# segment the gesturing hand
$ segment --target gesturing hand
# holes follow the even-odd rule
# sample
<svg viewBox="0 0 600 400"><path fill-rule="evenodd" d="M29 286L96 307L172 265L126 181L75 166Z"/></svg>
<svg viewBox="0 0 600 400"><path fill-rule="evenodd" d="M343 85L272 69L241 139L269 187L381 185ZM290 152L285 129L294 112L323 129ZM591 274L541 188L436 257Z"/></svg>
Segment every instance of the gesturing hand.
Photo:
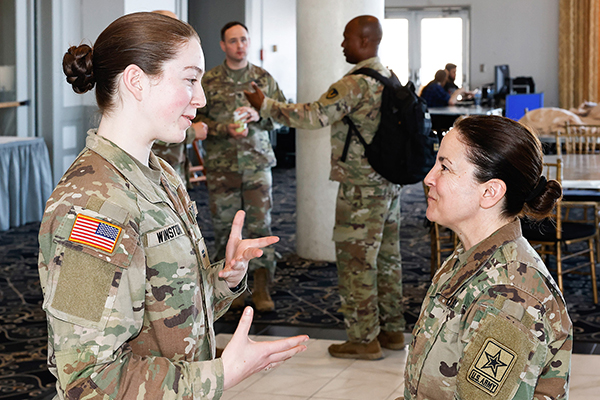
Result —
<svg viewBox="0 0 600 400"><path fill-rule="evenodd" d="M251 92L244 90L244 93L246 97L250 103L256 110L260 110L261 107L265 97L264 93L262 91L255 82L251 83L253 90L254 88L254 92Z"/></svg>
<svg viewBox="0 0 600 400"><path fill-rule="evenodd" d="M198 140L204 140L207 138L208 134L208 128L207 124L201 121L199 121L192 124L193 129L194 127L195 135L195 139Z"/></svg>
<svg viewBox="0 0 600 400"><path fill-rule="evenodd" d="M261 342L255 342L248 338L248 334L253 318L253 309L250 307L246 307L241 317L237 328L229 343L225 348L221 356L223 364L224 374L224 388L225 390L234 386L246 378L259 371L272 368L280 365L286 360L298 353L307 349L302 343L308 340L308 336L304 335L273 341Z"/></svg>
<svg viewBox="0 0 600 400"><path fill-rule="evenodd" d="M226 262L223 270L219 272L219 277L225 280L230 288L237 286L245 275L250 260L261 256L264 252L260 249L279 241L278 236L272 236L255 239L242 239L242 230L245 216L245 212L240 210L235 215L226 249Z"/></svg>
<svg viewBox="0 0 600 400"><path fill-rule="evenodd" d="M235 112L237 112L241 115L243 116L241 120L243 122L248 123L252 122L256 122L260 120L260 116L257 110L251 107L243 106L236 109Z"/></svg>

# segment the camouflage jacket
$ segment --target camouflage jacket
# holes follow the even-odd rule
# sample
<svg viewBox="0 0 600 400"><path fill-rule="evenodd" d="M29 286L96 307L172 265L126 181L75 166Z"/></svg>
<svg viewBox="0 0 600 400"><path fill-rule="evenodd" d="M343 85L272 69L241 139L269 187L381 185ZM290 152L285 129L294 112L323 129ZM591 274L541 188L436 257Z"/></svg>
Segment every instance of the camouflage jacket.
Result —
<svg viewBox="0 0 600 400"><path fill-rule="evenodd" d="M219 399L223 390L223 368L221 359L215 359L214 321L224 313L235 295L218 275L224 263L210 264L203 238L196 221L197 211L176 174L165 162L150 154L149 169L112 143L90 131L84 149L62 178L48 201L39 233L40 252L39 271L49 329L48 363L50 371L58 378L57 387L60 398L78 399L83 398L142 398L149 394L164 399Z"/></svg>
<svg viewBox="0 0 600 400"><path fill-rule="evenodd" d="M195 138L195 129L191 127L186 130L186 137L183 142L177 143L168 143L163 141L157 140L154 143L152 149L155 155L166 161L178 174L184 183L187 183L190 178L185 175L189 173L187 166L188 158L186 153L188 144L192 144Z"/></svg>
<svg viewBox="0 0 600 400"><path fill-rule="evenodd" d="M195 130L191 127L186 130L186 136L183 142L177 143L168 143L160 140L156 140L152 148L154 154L168 162L171 166L175 168L178 173L177 167L183 168L183 166L187 159L185 152L188 144L192 144L195 138Z"/></svg>
<svg viewBox="0 0 600 400"><path fill-rule="evenodd" d="M414 328L405 370L405 400L416 399L504 400L509 399L567 399L572 345L572 326L562 295L539 256L522 236L520 222L516 219L465 253L460 245L435 275L422 307L420 316Z"/></svg>
<svg viewBox="0 0 600 400"><path fill-rule="evenodd" d="M353 136L346 161L342 163L341 158L348 130L348 126L341 119L347 115L352 120L367 143L370 143L379 125L380 119L381 96L383 89L383 85L373 78L362 75L352 75L353 71L365 67L374 69L389 78L390 72L381 63L377 56L360 62L346 74L343 78L331 85L327 92L322 95L318 101L312 103L298 104L285 104L272 99L265 98L260 113L263 118L270 117L275 121L288 126L303 129L318 129L331 125L331 165L330 180L345 182L352 185L373 185L390 184L383 177L373 170L364 154L365 150L357 138Z"/></svg>
<svg viewBox="0 0 600 400"><path fill-rule="evenodd" d="M218 171L235 172L245 170L265 169L274 166L276 161L268 132L274 128L273 122L267 118L248 124L248 133L247 137L236 139L230 136L227 130L227 125L233 123L233 113L237 108L250 105L243 92L245 90L252 91L251 82L255 82L267 96L275 98L280 101L285 102L286 98L271 75L265 70L248 62L247 70L237 82L230 76L230 70L224 63L206 72L202 80L202 85L205 91L207 104L204 108L198 110L198 115L197 119L206 123L209 129L207 139L202 142L206 155L204 160L206 171Z"/></svg>

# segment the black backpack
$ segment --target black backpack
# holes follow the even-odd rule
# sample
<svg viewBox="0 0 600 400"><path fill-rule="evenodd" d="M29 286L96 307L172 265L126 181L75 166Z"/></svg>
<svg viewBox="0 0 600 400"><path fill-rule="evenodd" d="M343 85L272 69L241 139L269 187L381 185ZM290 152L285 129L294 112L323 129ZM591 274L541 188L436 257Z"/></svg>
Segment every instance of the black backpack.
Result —
<svg viewBox="0 0 600 400"><path fill-rule="evenodd" d="M387 78L371 68L362 68L352 73L366 75L373 78L384 84L381 108L381 121L371 143L367 144L355 125L348 116L343 117L344 122L349 125L349 129L341 160L345 162L351 140L352 133L356 135L365 149L365 155L373 169L390 182L404 185L417 183L423 179L435 163L439 142L437 135L432 131L432 125L426 102L416 94L413 83L409 81L406 86L401 85L395 74Z"/></svg>

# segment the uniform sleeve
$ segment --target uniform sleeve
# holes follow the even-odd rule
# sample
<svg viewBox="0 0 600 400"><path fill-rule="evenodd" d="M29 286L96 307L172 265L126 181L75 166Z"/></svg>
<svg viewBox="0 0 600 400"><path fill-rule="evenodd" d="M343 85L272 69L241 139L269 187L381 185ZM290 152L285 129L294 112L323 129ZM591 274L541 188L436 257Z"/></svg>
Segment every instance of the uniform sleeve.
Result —
<svg viewBox="0 0 600 400"><path fill-rule="evenodd" d="M267 97L279 102L283 103L287 103L287 99L279 87L277 82L272 76L268 75L268 88L264 92ZM282 123L275 121L271 118L266 118L262 117L258 123L263 130L269 131L280 127Z"/></svg>
<svg viewBox="0 0 600 400"><path fill-rule="evenodd" d="M563 399L567 397L572 341L572 333L565 308L562 312L550 292L547 304L541 306L537 298L515 286L498 285L491 288L489 292L482 294L472 305L466 315L460 336L460 340L464 347L458 371L457 395L459 399L492 399L496 400L515 399ZM548 290L544 285L523 285L522 286ZM541 281L542 277L535 278Z"/></svg>
<svg viewBox="0 0 600 400"><path fill-rule="evenodd" d="M211 118L209 114L210 109L208 103L205 107L198 109L196 118L192 122L196 122L200 121L206 123L208 127L208 135L217 136L228 136L227 128L227 124L220 123Z"/></svg>
<svg viewBox="0 0 600 400"><path fill-rule="evenodd" d="M134 354L128 342L139 334L143 326L146 276L145 258L135 224L127 220L123 223L88 210L71 210L66 213L57 212L45 215L40 234L40 274L44 295L43 307L47 314L49 333L49 367L57 377L59 385L68 399L89 399L142 398L150 394L163 399L180 399L187 398L220 399L223 389L223 367L220 359L198 362L175 361L161 356L141 356ZM110 239L103 250L93 247L89 238L83 237L78 244L74 235L77 219L83 217L98 225Z"/></svg>
<svg viewBox="0 0 600 400"><path fill-rule="evenodd" d="M191 144L194 142L196 135L195 129L192 127L191 127L186 130L186 139L185 137L184 142L187 146L187 144Z"/></svg>
<svg viewBox="0 0 600 400"><path fill-rule="evenodd" d="M218 122L210 116L211 114L211 106L212 100L209 95L207 89L207 81L211 81L212 77L205 74L202 80L202 85L204 89L206 98L206 104L204 107L197 110L197 115L193 122L201 121L207 124L208 128L208 135L217 136L228 136L227 128L227 124L222 123Z"/></svg>
<svg viewBox="0 0 600 400"><path fill-rule="evenodd" d="M235 292L228 285L226 281L218 276L218 273L224 268L225 260L220 261L210 265L209 270L207 274L209 281L208 287L214 288L213 291L213 307L215 315L215 320L216 320L226 313L233 300L247 290L247 273L238 286Z"/></svg>
<svg viewBox="0 0 600 400"><path fill-rule="evenodd" d="M319 129L341 120L344 116L348 114L358 105L362 98L361 94L368 89L365 80L354 75L350 75L333 84L316 102L300 104L288 104L269 98L265 98L261 107L260 114L263 118L272 118L274 121L290 127L305 129Z"/></svg>

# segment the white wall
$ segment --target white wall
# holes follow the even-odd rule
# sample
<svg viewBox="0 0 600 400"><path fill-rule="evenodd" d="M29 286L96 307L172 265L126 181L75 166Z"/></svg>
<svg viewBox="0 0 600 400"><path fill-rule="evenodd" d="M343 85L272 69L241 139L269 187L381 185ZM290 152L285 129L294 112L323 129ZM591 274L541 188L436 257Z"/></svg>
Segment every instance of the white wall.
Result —
<svg viewBox="0 0 600 400"><path fill-rule="evenodd" d="M262 44L263 54L262 66L275 78L287 98L296 101L297 97L297 62L296 51L297 47L296 32L296 0L262 0L263 6Z"/></svg>
<svg viewBox="0 0 600 400"><path fill-rule="evenodd" d="M223 52L220 47L220 29L227 23L233 21L238 21L244 23L246 12L245 0L189 0L189 23L197 31L200 36L205 57L206 69L209 70L222 63L225 57ZM254 40L254 29L248 26L250 33L251 40Z"/></svg>
<svg viewBox="0 0 600 400"><path fill-rule="evenodd" d="M84 43L93 44L100 33L115 19L129 12L146 11L157 9L165 9L173 11L180 16L187 18L187 0L102 0L54 0L37 2L37 15L45 16L36 20L37 39L40 44L37 49L37 77L38 102L37 119L38 135L44 137L49 147L54 179L56 183L84 146L86 133L89 128L96 127L98 122L96 102L93 92L78 96L66 82L62 69L62 58L69 46Z"/></svg>
<svg viewBox="0 0 600 400"><path fill-rule="evenodd" d="M558 107L558 27L559 17L558 0L385 0L386 9L393 7L425 7L468 6L470 10L470 68L469 72L470 88L493 82L494 65L509 64L511 76L532 76L535 82L537 92L545 92L545 107ZM289 43L290 51L295 45L295 35L292 37L292 26L295 32L295 10L290 5L297 0L246 0L247 12L257 13L261 6L264 11L262 22L262 35L264 43L263 64L267 70L271 72L283 87L287 96L292 97L292 92L288 87L290 79L295 79L296 69L293 63L294 55L283 52L281 43ZM251 14L248 22L252 24L253 38L255 40L260 17ZM271 47L276 43L280 54L270 52ZM323 38L323 40L332 40L339 41L339 38Z"/></svg>
<svg viewBox="0 0 600 400"><path fill-rule="evenodd" d="M494 65L509 64L511 76L532 76L536 85L536 92L545 92L545 107L558 107L558 46L559 0L466 0L461 1L443 0L386 0L386 7L425 7L470 6L470 86L474 87L493 82ZM482 64L485 68L484 72L479 71Z"/></svg>

